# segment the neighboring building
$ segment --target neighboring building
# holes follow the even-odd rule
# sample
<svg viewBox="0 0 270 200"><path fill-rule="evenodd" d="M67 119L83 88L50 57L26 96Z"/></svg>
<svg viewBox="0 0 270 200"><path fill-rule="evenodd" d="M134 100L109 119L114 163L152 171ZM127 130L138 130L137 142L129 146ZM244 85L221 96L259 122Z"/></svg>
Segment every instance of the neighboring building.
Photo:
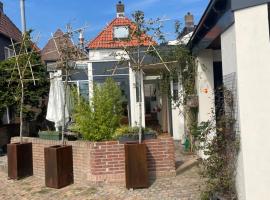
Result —
<svg viewBox="0 0 270 200"><path fill-rule="evenodd" d="M241 139L241 150L238 161L237 182L238 198L241 200L252 200L257 199L264 200L268 200L270 196L270 158L269 154L270 150L270 136L269 132L270 128L270 92L269 88L270 82L270 66L269 62L270 48L270 25L270 0L211 0L194 33L189 43L193 53L197 57L198 63L198 78L197 82L199 99L199 122L208 121L214 116L209 115L213 109L218 114L219 113L215 91L220 85L224 85L234 95L235 109L235 117L237 121L236 129Z"/></svg>
<svg viewBox="0 0 270 200"><path fill-rule="evenodd" d="M14 56L14 54L12 46L11 39L16 43L20 41L22 36L20 31L4 12L4 7L2 2L0 0L0 61L2 61ZM11 123L12 119L15 117L8 107L5 115L1 117L2 119L2 123L7 124Z"/></svg>
<svg viewBox="0 0 270 200"><path fill-rule="evenodd" d="M166 94L162 94L160 82L160 72L164 66L160 65L151 66L143 68L143 73L134 72L131 68L132 62L132 58L126 54L125 49L126 48L136 47L139 43L138 39L133 34L136 27L134 23L125 16L125 9L123 4L119 2L116 7L116 18L104 28L98 36L90 42L88 46L89 50L89 84L90 98L93 90L93 83L102 84L108 77L112 77L120 86L127 102L124 105L126 117L128 118L129 125L134 126L138 126L139 122L139 96L138 79L141 75L141 84L144 86L141 92L142 100L142 125L158 128L159 126L162 131L171 133L175 139L180 140L184 130L179 128L173 132L174 128L173 129L174 124L172 115L172 106ZM145 51L150 44L156 46L156 42L146 35L142 35L140 41L144 41L141 47L142 52ZM150 56L146 56L143 64L157 63L156 59ZM176 117L174 119L177 123L182 122Z"/></svg>
<svg viewBox="0 0 270 200"><path fill-rule="evenodd" d="M21 32L16 26L9 18L4 12L4 7L2 2L0 0L0 60L4 60L10 58L8 57L12 57L14 53L13 52L11 44L11 39L15 40L14 41L14 43L19 42L21 39Z"/></svg>
<svg viewBox="0 0 270 200"><path fill-rule="evenodd" d="M58 71L60 75L61 74L62 74L61 70L59 70L59 66L61 63L61 59L59 53L59 48L62 48L64 44L73 48L74 46L71 40L67 40L63 39L63 34L62 30L58 29L53 35L53 38L50 39L42 50L41 53L41 57L43 62L44 62L48 72L52 73ZM89 98L89 91L88 70L88 62L87 60L85 61L77 61L76 63L76 67L70 72L71 74L68 81L70 85L72 85L76 86L79 94L83 96L87 99Z"/></svg>
<svg viewBox="0 0 270 200"><path fill-rule="evenodd" d="M180 33L176 40L170 41L169 40L168 45L186 45L189 41L196 27L194 23L194 16L189 12L185 15L184 20L185 18L185 25L183 29Z"/></svg>

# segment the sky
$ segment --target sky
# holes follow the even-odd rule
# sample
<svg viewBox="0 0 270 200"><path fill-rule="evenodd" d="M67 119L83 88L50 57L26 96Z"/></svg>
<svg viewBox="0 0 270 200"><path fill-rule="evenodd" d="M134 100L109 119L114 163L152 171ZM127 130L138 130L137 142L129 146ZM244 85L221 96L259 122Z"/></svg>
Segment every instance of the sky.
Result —
<svg viewBox="0 0 270 200"><path fill-rule="evenodd" d="M116 10L115 6L118 0L25 0L26 4L26 11L27 29L33 29L34 31L33 35L39 35L38 46L42 49L54 32L60 27L64 31L66 26L69 22L74 29L86 26L85 37L87 41L95 38L102 29L111 21L116 17ZM200 19L209 1L210 0L124 0L122 1L125 5L125 13L127 17L131 18L132 13L137 10L144 11L146 19L151 19L162 18L167 20L164 23L164 31L168 40L172 40L176 37L174 33L174 26L175 20L179 20L182 23L184 23L184 16L187 12L191 12L195 17L196 24ZM16 24L19 29L21 29L19 0L1 0L4 5L4 13Z"/></svg>

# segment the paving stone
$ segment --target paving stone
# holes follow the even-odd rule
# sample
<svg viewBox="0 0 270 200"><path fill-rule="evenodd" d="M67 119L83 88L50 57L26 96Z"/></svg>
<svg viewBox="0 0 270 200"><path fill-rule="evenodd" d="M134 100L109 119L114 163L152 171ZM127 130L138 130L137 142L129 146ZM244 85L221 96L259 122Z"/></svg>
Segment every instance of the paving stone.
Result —
<svg viewBox="0 0 270 200"><path fill-rule="evenodd" d="M133 190L128 190L122 187L111 185L101 185L80 184L82 185L75 184L59 190L52 189L44 187L44 181L34 177L29 177L25 179L17 181L12 180L8 180L6 173L0 171L0 199L11 200L24 199L29 200L42 199L46 200L57 199L66 199L70 200L74 199L109 200L107 199L116 200L136 200L153 199L183 200L187 199L194 200L199 199L200 187L202 181L198 174L198 169L196 166L191 169L175 177L159 179L154 182L149 189Z"/></svg>

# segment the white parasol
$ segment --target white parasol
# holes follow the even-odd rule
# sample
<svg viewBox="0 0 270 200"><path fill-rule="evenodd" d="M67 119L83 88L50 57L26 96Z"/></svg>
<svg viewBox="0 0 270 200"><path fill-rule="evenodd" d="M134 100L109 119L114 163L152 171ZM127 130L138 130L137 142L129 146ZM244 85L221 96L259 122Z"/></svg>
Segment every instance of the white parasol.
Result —
<svg viewBox="0 0 270 200"><path fill-rule="evenodd" d="M61 127L63 123L63 112L65 92L64 87L62 80L61 72L57 72L55 73L51 73L50 76L50 86L49 99L48 103L46 119L50 121L55 123L55 127L57 131L59 131L59 127ZM66 104L65 111L65 122L68 122L69 118L69 114L68 109Z"/></svg>

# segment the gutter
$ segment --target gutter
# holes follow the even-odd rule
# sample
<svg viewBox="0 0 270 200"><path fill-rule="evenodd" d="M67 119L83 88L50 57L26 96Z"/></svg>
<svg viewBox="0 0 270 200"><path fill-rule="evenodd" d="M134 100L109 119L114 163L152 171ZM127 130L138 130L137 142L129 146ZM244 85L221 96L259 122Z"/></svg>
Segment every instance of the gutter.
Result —
<svg viewBox="0 0 270 200"><path fill-rule="evenodd" d="M201 50L206 48L230 26L234 23L234 17L233 13L231 9L231 0L211 0L208 5L200 21L187 45L188 47L192 52L194 54L198 53Z"/></svg>

